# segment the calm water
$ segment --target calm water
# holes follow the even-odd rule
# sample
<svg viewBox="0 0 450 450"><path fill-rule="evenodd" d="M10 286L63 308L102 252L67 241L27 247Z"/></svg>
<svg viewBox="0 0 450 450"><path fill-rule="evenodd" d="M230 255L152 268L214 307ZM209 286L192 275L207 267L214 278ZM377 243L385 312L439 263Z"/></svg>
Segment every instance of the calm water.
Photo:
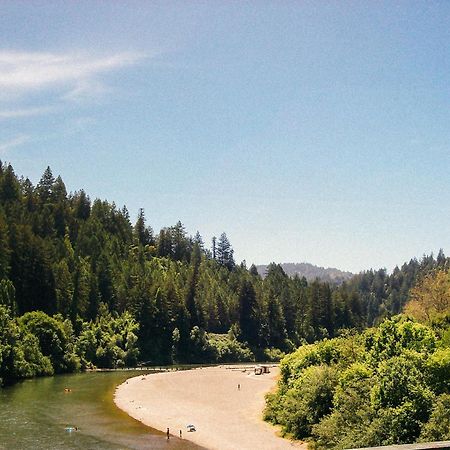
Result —
<svg viewBox="0 0 450 450"><path fill-rule="evenodd" d="M59 449L132 449L200 450L200 447L173 437L167 442L164 434L144 426L117 408L112 400L115 387L127 378L144 372L121 372L89 373L66 375L28 380L11 387L0 390L0 449L34 449L38 450ZM69 432L64 429L70 426L76 426L80 429L76 432ZM65 387L70 387L72 391L68 393L63 392Z"/></svg>

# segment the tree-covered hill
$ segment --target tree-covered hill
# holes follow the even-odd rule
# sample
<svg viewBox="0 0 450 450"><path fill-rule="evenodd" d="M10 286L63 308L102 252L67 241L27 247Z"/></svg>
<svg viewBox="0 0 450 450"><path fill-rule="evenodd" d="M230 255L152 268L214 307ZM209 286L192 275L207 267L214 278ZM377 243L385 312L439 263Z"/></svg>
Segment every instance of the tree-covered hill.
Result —
<svg viewBox="0 0 450 450"><path fill-rule="evenodd" d="M326 268L303 262L304 263L281 263L280 265L286 274L292 277L297 276L301 278L305 277L308 282L312 281L317 278L324 282L328 282L334 284L341 284L355 275L350 272L344 271L334 268ZM267 271L268 265L256 265L259 274L264 277Z"/></svg>
<svg viewBox="0 0 450 450"><path fill-rule="evenodd" d="M11 380L38 374L75 370L80 367L130 365L139 360L156 363L225 361L275 358L303 343L337 335L344 328L362 329L400 311L417 279L437 267L448 265L448 260L441 252L436 259L431 256L409 262L389 275L383 270L361 273L338 286L317 280L309 282L302 276L289 277L280 265L270 264L263 279L255 268L235 263L231 244L224 232L208 246L199 233L189 235L181 222L156 231L149 226L142 208L133 224L127 209L104 200L92 199L82 190L68 194L62 178L47 168L35 187L29 179L17 176L11 165L0 164L0 306L0 378ZM48 326L54 330L48 338L43 331Z"/></svg>

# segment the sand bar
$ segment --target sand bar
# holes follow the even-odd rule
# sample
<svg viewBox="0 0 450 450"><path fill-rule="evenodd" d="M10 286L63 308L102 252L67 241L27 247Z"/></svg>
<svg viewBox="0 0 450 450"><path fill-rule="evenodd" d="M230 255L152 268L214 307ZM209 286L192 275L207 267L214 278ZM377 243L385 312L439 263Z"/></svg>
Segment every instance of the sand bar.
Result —
<svg viewBox="0 0 450 450"><path fill-rule="evenodd" d="M208 367L207 368L151 374L132 378L118 387L115 396L116 405L133 417L147 425L165 432L169 426L172 439L179 439L179 430L182 430L182 437L211 450L249 450L306 449L306 445L278 437L276 428L262 420L262 413L264 406L264 395L275 387L278 367L271 368L270 374L255 375L253 371L233 366ZM186 428L190 424L196 425L196 432L188 432Z"/></svg>

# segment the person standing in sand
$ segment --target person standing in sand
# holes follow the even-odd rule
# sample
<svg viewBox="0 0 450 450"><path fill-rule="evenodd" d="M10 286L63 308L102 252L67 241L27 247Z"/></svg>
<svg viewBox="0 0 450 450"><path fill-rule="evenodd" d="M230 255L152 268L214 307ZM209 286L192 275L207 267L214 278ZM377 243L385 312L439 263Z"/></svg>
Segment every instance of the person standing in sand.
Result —
<svg viewBox="0 0 450 450"><path fill-rule="evenodd" d="M170 432L168 427L166 433L167 437L167 440L169 440L170 436Z"/></svg>
<svg viewBox="0 0 450 450"><path fill-rule="evenodd" d="M182 431L180 428L179 433L180 439L182 439Z"/></svg>

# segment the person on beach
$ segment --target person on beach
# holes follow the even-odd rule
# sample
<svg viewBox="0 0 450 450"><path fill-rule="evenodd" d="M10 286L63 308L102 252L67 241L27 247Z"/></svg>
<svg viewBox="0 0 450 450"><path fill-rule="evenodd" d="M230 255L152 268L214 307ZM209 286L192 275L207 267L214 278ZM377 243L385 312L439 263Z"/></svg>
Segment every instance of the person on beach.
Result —
<svg viewBox="0 0 450 450"><path fill-rule="evenodd" d="M169 440L170 434L169 429L168 427L166 432L167 438L167 440Z"/></svg>
<svg viewBox="0 0 450 450"><path fill-rule="evenodd" d="M182 431L180 428L179 433L180 439L182 439Z"/></svg>
<svg viewBox="0 0 450 450"><path fill-rule="evenodd" d="M238 389L239 391L240 389L240 384L237 385Z"/></svg>

